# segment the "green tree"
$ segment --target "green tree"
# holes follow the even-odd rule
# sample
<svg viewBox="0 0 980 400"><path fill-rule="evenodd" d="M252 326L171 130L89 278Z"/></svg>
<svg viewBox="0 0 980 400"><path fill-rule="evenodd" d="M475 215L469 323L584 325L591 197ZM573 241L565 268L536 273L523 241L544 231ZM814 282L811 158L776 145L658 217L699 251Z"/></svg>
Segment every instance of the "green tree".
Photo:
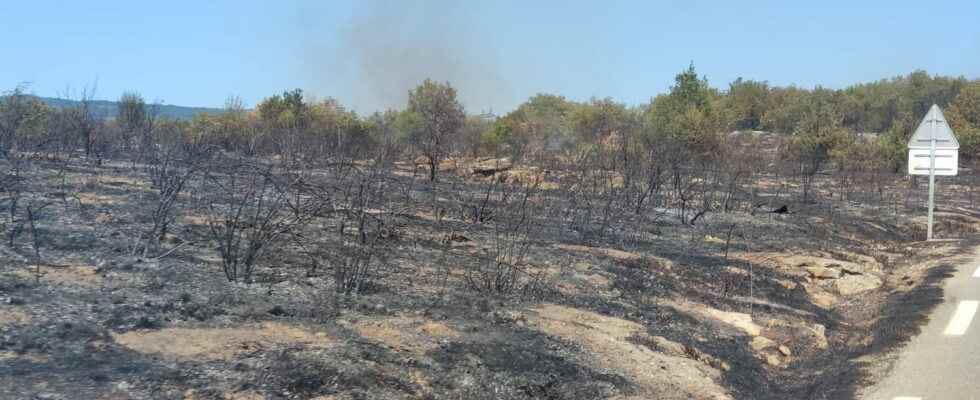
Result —
<svg viewBox="0 0 980 400"><path fill-rule="evenodd" d="M277 95L264 99L257 107L259 117L266 125L275 129L305 129L309 122L309 110L307 105L304 101L303 94L301 89L295 89L291 91L286 91L281 95Z"/></svg>
<svg viewBox="0 0 980 400"><path fill-rule="evenodd" d="M0 156L7 157L15 145L19 137L35 135L43 128L43 123L47 114L48 108L39 99L24 92L24 87L18 87L0 97Z"/></svg>
<svg viewBox="0 0 980 400"><path fill-rule="evenodd" d="M845 116L845 126L858 131L869 132L886 132L892 130L896 124L908 115L912 115L921 118L934 103L946 108L967 83L963 77L930 76L926 71L916 70L910 74L863 84L852 85L844 90L853 100L854 112Z"/></svg>
<svg viewBox="0 0 980 400"><path fill-rule="evenodd" d="M124 92L118 101L119 105L119 109L117 121L121 128L132 135L136 135L140 133L146 124L147 120L147 113L146 104L142 96L134 92Z"/></svg>
<svg viewBox="0 0 980 400"><path fill-rule="evenodd" d="M345 152L349 155L359 153L372 143L369 130L368 124L359 117L353 110L349 110L333 98L328 98L315 104L305 107L306 120L301 126L306 126L307 130L309 145L306 151L311 152L318 148L317 154L324 156L326 151L331 150Z"/></svg>
<svg viewBox="0 0 980 400"><path fill-rule="evenodd" d="M475 115L466 117L462 131L462 140L465 151L475 157L479 155L481 151L488 151L495 154L501 150L507 137L498 137L494 134L494 128L497 124L493 117L488 115Z"/></svg>
<svg viewBox="0 0 980 400"><path fill-rule="evenodd" d="M497 121L493 134L487 134L494 137L501 144L509 147L514 157L522 157L528 154L534 154L573 143L573 137L570 117L577 105L560 96L540 93L530 98L516 109Z"/></svg>
<svg viewBox="0 0 980 400"><path fill-rule="evenodd" d="M515 123L512 119L506 118L500 118L493 122L489 129L482 131L480 141L483 147L495 153L502 152L504 147L508 147L513 150L512 155L520 155L527 142L520 139L526 139L526 137L521 137L516 134Z"/></svg>
<svg viewBox="0 0 980 400"><path fill-rule="evenodd" d="M834 91L817 88L802 105L802 112L803 116L798 123L789 141L787 156L799 164L802 183L802 194L804 201L809 199L814 176L820 171L827 161L831 159L832 153L836 147L849 142L850 135L842 125L843 118L834 101Z"/></svg>
<svg viewBox="0 0 980 400"><path fill-rule="evenodd" d="M457 141L463 127L465 116L464 108L457 99L456 90L448 83L443 84L426 79L423 83L409 93L408 114L403 119L403 126L409 133L410 139L426 159L430 172L430 180L435 181L439 164L449 153L453 144Z"/></svg>
<svg viewBox="0 0 980 400"><path fill-rule="evenodd" d="M740 77L734 81L729 85L728 98L728 106L732 113L733 122L736 129L761 129L763 116L770 107L770 89L767 82L761 82L750 80L744 80Z"/></svg>
<svg viewBox="0 0 980 400"><path fill-rule="evenodd" d="M692 62L687 69L675 76L675 84L671 89L670 96L678 101L678 103L686 107L704 108L708 105L709 99L713 91L710 87L706 78L697 76L698 75Z"/></svg>
<svg viewBox="0 0 980 400"><path fill-rule="evenodd" d="M771 93L771 101L773 106L766 111L762 117L762 127L768 131L787 134L792 133L804 115L805 103L809 95L809 91L792 86L782 88L774 88Z"/></svg>
<svg viewBox="0 0 980 400"><path fill-rule="evenodd" d="M630 116L629 112L624 104L616 102L610 98L599 99L593 98L588 103L582 104L575 108L571 115L571 124L579 140L586 144L598 144L613 135L622 136L629 123Z"/></svg>
<svg viewBox="0 0 980 400"><path fill-rule="evenodd" d="M376 145L374 155L381 162L390 164L403 153L403 147L399 136L398 123L399 112L394 110L387 110L383 112L376 112L369 116L363 121L368 139L369 143Z"/></svg>
<svg viewBox="0 0 980 400"><path fill-rule="evenodd" d="M961 154L974 159L980 157L980 81L975 81L962 88L945 113L954 132L957 136L962 147Z"/></svg>
<svg viewBox="0 0 980 400"><path fill-rule="evenodd" d="M153 142L152 134L155 117L150 111L141 95L134 92L124 92L118 102L118 114L116 118L116 124L120 134L120 146L125 149L129 149L135 146L135 160L141 159L145 152Z"/></svg>
<svg viewBox="0 0 980 400"><path fill-rule="evenodd" d="M219 146L227 150L239 150L249 154L255 153L259 138L261 137L258 120L255 114L245 110L240 99L236 97L230 97L226 102L223 112L218 114L200 113L195 115L190 124L188 141L195 143L205 143Z"/></svg>
<svg viewBox="0 0 980 400"><path fill-rule="evenodd" d="M724 110L723 99L715 89L710 88L706 79L697 75L693 65L675 76L675 83L668 94L657 96L646 109L644 118L647 125L648 139L676 142L695 153L706 154L717 147L720 136L730 125L728 114Z"/></svg>

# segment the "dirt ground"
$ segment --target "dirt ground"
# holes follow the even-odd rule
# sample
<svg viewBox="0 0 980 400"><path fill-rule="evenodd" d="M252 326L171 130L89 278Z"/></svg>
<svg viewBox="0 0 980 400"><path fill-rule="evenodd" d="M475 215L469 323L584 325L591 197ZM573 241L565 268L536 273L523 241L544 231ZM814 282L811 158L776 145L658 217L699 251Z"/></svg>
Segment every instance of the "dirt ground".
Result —
<svg viewBox="0 0 980 400"><path fill-rule="evenodd" d="M543 222L527 258L528 269L539 273L543 283L532 292L511 296L476 293L464 280L468 262L492 245L490 229L471 227L448 247L438 242L446 222L425 209L403 215L387 266L375 275L370 290L358 296L335 296L330 274L312 274L286 247L262 265L253 284L229 283L221 271L219 256L204 234L205 216L183 209L165 245L176 250L161 258L133 257L134 236L146 222L145 211L154 198L145 176L123 164L71 165L63 175L52 166L37 161L29 172L39 198L56 198L37 222L42 242L39 261L25 233L0 249L0 399L731 399L848 399L880 368L887 368L890 351L908 340L942 296L939 285L955 262L972 251L980 217L971 207L972 199L947 197L937 215L937 236L954 240L926 242L918 198L883 205L852 200L805 204L788 195L773 195L772 200L790 206L788 214L756 213L745 210L707 214L698 225L680 224L669 218L635 218L615 226L616 234L585 240L555 233ZM76 197L56 196L66 179L74 184ZM401 172L397 180L423 179Z"/></svg>

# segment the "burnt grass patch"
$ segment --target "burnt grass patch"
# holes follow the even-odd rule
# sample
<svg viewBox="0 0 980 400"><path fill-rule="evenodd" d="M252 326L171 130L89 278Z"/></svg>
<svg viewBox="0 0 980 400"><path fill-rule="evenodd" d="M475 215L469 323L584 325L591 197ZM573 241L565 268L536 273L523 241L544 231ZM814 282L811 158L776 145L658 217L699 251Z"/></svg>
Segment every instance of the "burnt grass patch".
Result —
<svg viewBox="0 0 980 400"><path fill-rule="evenodd" d="M583 350L573 343L526 329L503 331L496 329L481 335L485 340L462 343L451 343L429 354L437 364L439 378L433 382L439 387L435 393L450 398L459 395L477 399L595 399L604 398L614 393L629 394L635 391L633 383L619 375L597 371L578 362L575 356Z"/></svg>
<svg viewBox="0 0 980 400"><path fill-rule="evenodd" d="M776 252L830 256L841 259L857 254L879 259L886 275L927 257L897 258L916 254L928 247L911 244L923 231L898 215L886 218L860 207L829 207L785 199L791 213L784 215L710 212L693 225L679 222L670 216L628 215L601 229L569 223L558 212L537 214L527 256L519 266L533 273L544 271L539 285L501 293L476 290L463 279L479 262L498 257L494 223L506 221L507 213L502 204L484 221L465 220L483 184L448 176L432 186L404 177L390 178L406 190L385 239L385 264L371 272L358 294L336 294L330 263L317 265L293 243L283 243L261 261L250 283L225 281L206 226L199 221L175 223L170 232L178 237L163 248L182 246L162 260L132 258L133 239L149 220L143 212L158 196L136 194L129 184L92 184L85 191L126 201L52 206L40 222L42 260L52 265L80 259L97 268L99 281L91 286L37 283L9 270L0 271L0 300L15 297L34 320L0 331L0 350L16 353L17 359L0 361L0 374L38 382L59 374L52 391L70 393L79 385L91 385L94 394L111 392L121 380L133 384L133 398L172 398L191 388L199 398L222 398L230 392L255 391L276 399L339 395L352 398L597 399L636 393L637 382L593 364L579 345L498 316L550 302L640 324L647 335L663 337L690 349L689 359L704 356L727 363L719 382L737 399L848 399L872 379L855 359L896 349L917 333L929 312L942 301L941 283L952 272L952 263L932 268L908 291L892 291L887 287L828 310L811 303L799 274L726 256L730 253ZM226 361L169 362L113 344L110 334L212 323L221 326L269 321L312 326L338 341L336 347L325 350L287 345L258 349ZM728 312L748 313L760 324L771 318L826 326L829 348L816 353L802 353L780 368L771 368L749 348L746 337L661 303L678 298ZM461 336L440 340L435 348L415 353L380 344L339 325L339 320L369 319L415 318L451 325ZM142 178L127 168L71 167L66 173L105 178L114 175ZM942 236L970 235L975 229L966 218L936 226ZM29 266L30 247L27 234L17 238L16 256L4 255L13 265ZM634 254L636 258L560 250L559 244L588 246ZM564 205L561 191L545 192L542 202L557 208ZM305 235L317 235L338 229L338 222L329 219ZM12 398L35 396L33 388L22 384ZM956 249L963 255L978 243L963 240ZM876 320L869 326L853 324L871 316ZM573 270L576 263L589 265L588 270ZM777 282L798 283L791 289ZM98 223L104 213L113 218Z"/></svg>

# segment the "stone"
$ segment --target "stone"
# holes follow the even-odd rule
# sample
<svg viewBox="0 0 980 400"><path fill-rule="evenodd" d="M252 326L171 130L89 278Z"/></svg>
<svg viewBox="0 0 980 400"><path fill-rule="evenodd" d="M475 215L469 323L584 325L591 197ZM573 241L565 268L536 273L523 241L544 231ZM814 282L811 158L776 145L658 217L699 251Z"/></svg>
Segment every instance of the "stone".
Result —
<svg viewBox="0 0 980 400"><path fill-rule="evenodd" d="M766 363L771 366L777 367L781 365L781 363L779 357L775 355L771 354L766 356Z"/></svg>
<svg viewBox="0 0 980 400"><path fill-rule="evenodd" d="M686 356L685 346L679 343L672 341L661 336L654 336L650 338L652 342L653 342L657 349L669 355L673 356L682 357Z"/></svg>
<svg viewBox="0 0 980 400"><path fill-rule="evenodd" d="M834 287L838 293L844 296L852 295L876 289L882 285L881 279L875 276L867 275L848 275L839 279L834 282Z"/></svg>
<svg viewBox="0 0 980 400"><path fill-rule="evenodd" d="M722 322L726 322L752 336L757 336L761 334L761 328L752 321L751 315L743 313L736 313L733 312L729 313L720 314L719 318Z"/></svg>
<svg viewBox="0 0 980 400"><path fill-rule="evenodd" d="M828 309L834 306L837 302L837 298L831 294L823 291L813 291L809 293L811 302L821 308Z"/></svg>
<svg viewBox="0 0 980 400"><path fill-rule="evenodd" d="M503 158L499 159L487 159L476 163L470 167L470 173L476 175L490 176L500 172L506 171L512 168L512 162L507 158Z"/></svg>
<svg viewBox="0 0 980 400"><path fill-rule="evenodd" d="M744 333L749 336L757 336L761 335L762 327L754 323L751 315L744 313L722 311L703 304L690 302L666 301L660 304L672 307L680 311L691 314L697 317L728 325Z"/></svg>
<svg viewBox="0 0 980 400"><path fill-rule="evenodd" d="M786 346L785 345L781 345L778 347L778 351L785 356L791 356L792 354L791 350Z"/></svg>
<svg viewBox="0 0 980 400"><path fill-rule="evenodd" d="M788 280L779 279L775 279L775 282L781 286L788 290L792 290L796 289L797 285L795 282Z"/></svg>
<svg viewBox="0 0 980 400"><path fill-rule="evenodd" d="M762 328L753 322L751 315L745 313L727 312L708 307L702 307L696 309L699 314L729 325L745 333L750 336L761 336Z"/></svg>
<svg viewBox="0 0 980 400"><path fill-rule="evenodd" d="M750 347L756 352L760 352L768 348L775 347L777 344L773 341L763 336L755 336L750 343Z"/></svg>
<svg viewBox="0 0 980 400"><path fill-rule="evenodd" d="M509 311L495 311L491 313L491 318L495 323L500 324L516 324L522 326L526 324L527 320L526 316L519 312Z"/></svg>
<svg viewBox="0 0 980 400"><path fill-rule="evenodd" d="M809 349L813 348L821 350L827 349L829 345L828 341L825 335L826 328L820 324L809 324L797 322L793 322L777 319L770 319L766 324L766 336L776 341L787 344L792 343L800 349Z"/></svg>
<svg viewBox="0 0 980 400"><path fill-rule="evenodd" d="M817 348L822 349L827 349L829 346L825 333L826 329L823 324L815 323L812 327L808 328L812 334L814 340L814 344Z"/></svg>
<svg viewBox="0 0 980 400"><path fill-rule="evenodd" d="M708 243L719 244L725 244L727 243L725 239L722 239L711 235L707 235L704 237L704 241Z"/></svg>

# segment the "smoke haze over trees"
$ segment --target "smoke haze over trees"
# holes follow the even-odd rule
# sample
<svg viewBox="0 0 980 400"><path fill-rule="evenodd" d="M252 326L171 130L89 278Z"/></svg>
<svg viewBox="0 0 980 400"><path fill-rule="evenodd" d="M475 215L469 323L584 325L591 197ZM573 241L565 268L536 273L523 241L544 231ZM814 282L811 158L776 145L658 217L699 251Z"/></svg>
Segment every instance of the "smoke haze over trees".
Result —
<svg viewBox="0 0 980 400"><path fill-rule="evenodd" d="M473 23L479 16L465 3L443 0L407 3L368 0L360 3L352 16L351 24L338 30L341 46L336 49L322 49L312 44L309 53L304 55L317 70L310 71L313 89L319 90L332 84L348 85L354 97L350 100L360 110L366 109L380 110L403 107L408 99L408 91L426 79L453 83L459 90L462 102L472 110L488 109L494 104L500 104L510 97L506 80L500 74L497 56L474 30Z"/></svg>

